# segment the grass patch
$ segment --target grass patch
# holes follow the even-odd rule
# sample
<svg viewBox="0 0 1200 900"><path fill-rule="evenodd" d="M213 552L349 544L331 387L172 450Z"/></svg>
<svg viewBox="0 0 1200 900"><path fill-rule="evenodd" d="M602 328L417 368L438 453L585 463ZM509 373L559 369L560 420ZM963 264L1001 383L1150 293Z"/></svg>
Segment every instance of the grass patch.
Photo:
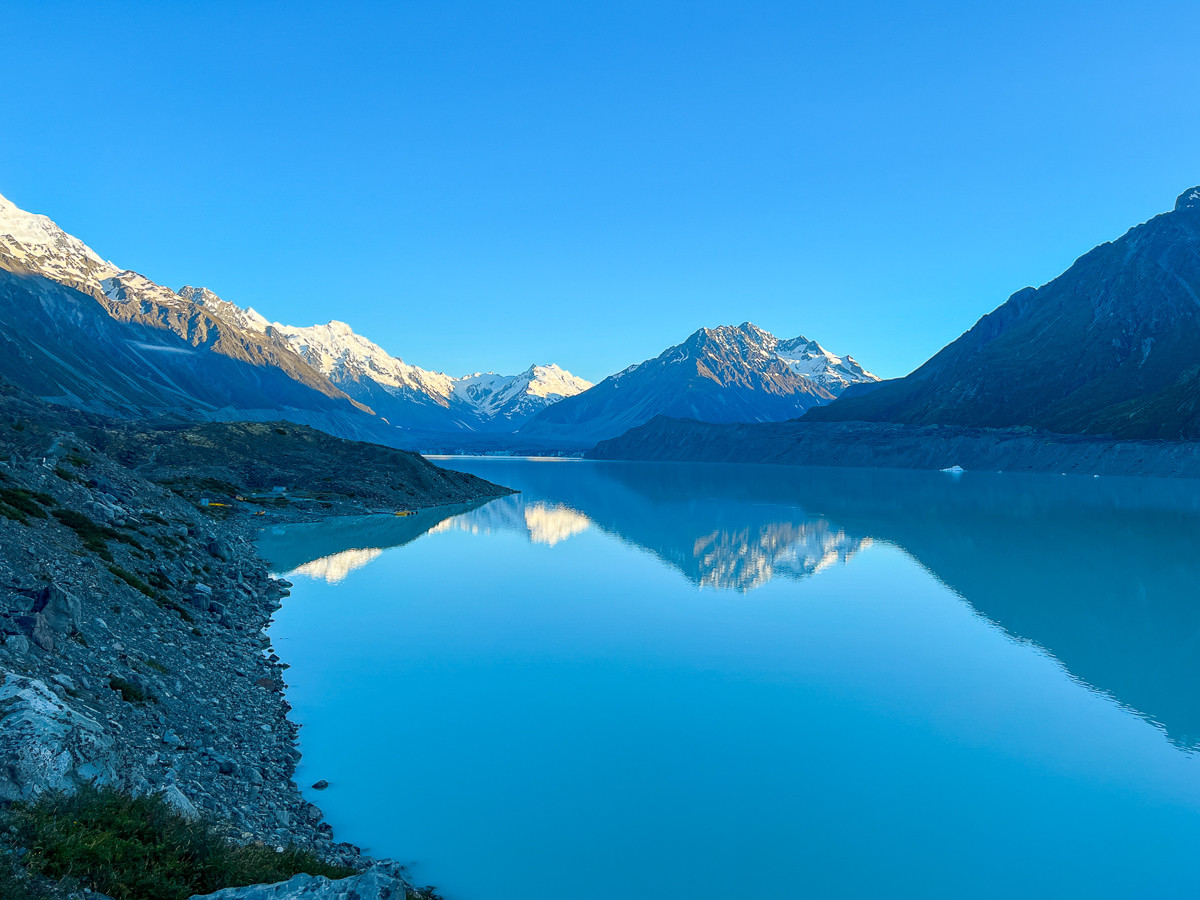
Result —
<svg viewBox="0 0 1200 900"><path fill-rule="evenodd" d="M65 481L82 483L83 479L81 478L74 472L61 466L56 466L54 471L57 476Z"/></svg>
<svg viewBox="0 0 1200 900"><path fill-rule="evenodd" d="M161 597L153 588L138 576L130 572L118 565L111 564L107 566L108 571L122 581L134 588L148 597L157 601Z"/></svg>
<svg viewBox="0 0 1200 900"><path fill-rule="evenodd" d="M169 675L170 671L167 667L155 658L148 658L145 663L146 666L164 675Z"/></svg>
<svg viewBox="0 0 1200 900"><path fill-rule="evenodd" d="M28 517L18 509L13 508L4 503L0 502L0 516L20 523L27 526L31 524Z"/></svg>
<svg viewBox="0 0 1200 900"><path fill-rule="evenodd" d="M46 519L47 514L43 506L56 506L57 504L53 497L48 494L23 488L14 488L0 487L0 516L28 526L31 518Z"/></svg>
<svg viewBox="0 0 1200 900"><path fill-rule="evenodd" d="M49 495L20 488L0 488L0 501L10 507L18 510L27 516L44 519L48 516L42 505L55 505L55 501Z"/></svg>
<svg viewBox="0 0 1200 900"><path fill-rule="evenodd" d="M65 456L64 459L72 465L78 468L89 468L92 464L90 460L76 453L72 453Z"/></svg>
<svg viewBox="0 0 1200 900"><path fill-rule="evenodd" d="M113 559L107 545L107 540L113 538L118 534L114 531L98 524L85 515L76 511L67 509L57 509L52 513L61 523L75 532L85 549L95 553L110 563Z"/></svg>
<svg viewBox="0 0 1200 900"><path fill-rule="evenodd" d="M188 821L159 798L151 796L132 798L109 789L83 788L75 796L50 795L30 804L15 804L6 816L8 826L15 829L14 840L29 849L23 862L31 872L56 879L74 878L80 885L121 900L183 900L195 894L206 894L225 888L284 881L301 872L338 878L354 874L353 870L326 864L309 852L292 847L279 854L273 846L231 845L207 821Z"/></svg>
<svg viewBox="0 0 1200 900"><path fill-rule="evenodd" d="M59 508L50 513L64 525L74 531L85 548L97 554L108 563L113 563L113 557L108 546L108 541L115 541L129 545L142 552L146 552L144 547L134 538L115 529L98 524L87 516L74 510Z"/></svg>

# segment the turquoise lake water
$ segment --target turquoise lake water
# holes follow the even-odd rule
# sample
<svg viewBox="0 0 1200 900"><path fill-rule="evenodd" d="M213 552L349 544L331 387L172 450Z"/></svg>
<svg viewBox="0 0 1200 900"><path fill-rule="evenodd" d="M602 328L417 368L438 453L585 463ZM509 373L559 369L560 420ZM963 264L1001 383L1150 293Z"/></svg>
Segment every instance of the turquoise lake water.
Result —
<svg viewBox="0 0 1200 900"><path fill-rule="evenodd" d="M499 459L438 460L523 492L479 506L271 530L262 537L263 553L296 584L271 630L301 733L301 785L327 778L329 790L308 792L341 838L408 863L415 880L437 885L448 900L540 900L754 898L1162 897L1200 894L1200 585L1200 484L1180 481Z"/></svg>

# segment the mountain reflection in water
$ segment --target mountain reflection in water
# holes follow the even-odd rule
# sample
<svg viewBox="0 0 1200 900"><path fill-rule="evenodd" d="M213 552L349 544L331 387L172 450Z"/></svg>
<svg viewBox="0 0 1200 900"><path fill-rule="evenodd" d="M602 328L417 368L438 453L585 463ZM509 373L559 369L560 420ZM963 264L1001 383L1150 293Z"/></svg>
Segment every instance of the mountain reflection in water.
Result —
<svg viewBox="0 0 1200 900"><path fill-rule="evenodd" d="M1109 694L1159 725L1182 747L1200 744L1200 705L1195 703L1200 626L1200 487L1196 482L968 473L959 478L927 472L746 466L578 462L546 464L526 460L441 460L522 492L455 515L432 511L365 533L328 523L309 527L309 558L301 560L287 537L288 559L279 559L263 548L279 569L325 576L341 569L326 557L353 549L348 565L366 564L369 549L405 544L429 530L512 531L550 547L592 526L649 552L700 587L746 593L774 578L807 579L833 564L846 564L876 541L898 546L988 619L1018 639L1032 641L1057 657L1075 678Z"/></svg>

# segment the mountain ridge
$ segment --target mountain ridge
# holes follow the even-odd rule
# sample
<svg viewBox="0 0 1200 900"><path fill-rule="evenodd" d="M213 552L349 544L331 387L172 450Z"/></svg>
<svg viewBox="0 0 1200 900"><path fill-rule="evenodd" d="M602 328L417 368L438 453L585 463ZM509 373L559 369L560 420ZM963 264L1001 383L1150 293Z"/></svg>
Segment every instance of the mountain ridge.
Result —
<svg viewBox="0 0 1200 900"><path fill-rule="evenodd" d="M937 424L998 428L1028 426L1058 433L1108 435L1132 439L1194 440L1200 436L1200 230L1200 186L1183 191L1172 209L1083 254L1059 276L1039 288L1023 288L908 376L882 385L865 396L848 397L805 416L813 421L868 421L923 425Z"/></svg>
<svg viewBox="0 0 1200 900"><path fill-rule="evenodd" d="M611 438L660 414L720 423L743 421L780 421L797 417L816 405L831 401L848 383L878 380L849 357L836 357L805 337L784 341L746 321L740 325L699 329L655 358L627 367L576 397L565 399L530 419L518 432L526 437L571 439L586 443Z"/></svg>

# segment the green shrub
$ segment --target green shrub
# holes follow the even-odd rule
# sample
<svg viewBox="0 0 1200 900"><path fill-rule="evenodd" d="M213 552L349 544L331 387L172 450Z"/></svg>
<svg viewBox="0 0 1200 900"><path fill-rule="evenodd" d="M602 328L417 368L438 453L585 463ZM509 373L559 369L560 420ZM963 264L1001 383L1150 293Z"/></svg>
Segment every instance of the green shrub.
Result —
<svg viewBox="0 0 1200 900"><path fill-rule="evenodd" d="M0 501L28 516L44 519L48 516L36 498L44 498L52 504L54 500L47 495L30 491L22 488L0 488Z"/></svg>
<svg viewBox="0 0 1200 900"><path fill-rule="evenodd" d="M109 527L98 524L87 516L74 510L57 508L50 513L64 525L74 531L86 549L95 553L107 562L113 562L113 557L108 547L108 541L115 541L129 545L142 552L149 553L134 537Z"/></svg>
<svg viewBox="0 0 1200 900"><path fill-rule="evenodd" d="M108 571L119 579L137 590L152 599L159 600L159 594L152 588L146 582L136 575L115 564L111 564L107 566Z"/></svg>
<svg viewBox="0 0 1200 900"><path fill-rule="evenodd" d="M26 526L30 525L29 519L24 513L19 510L0 502L0 516L19 522Z"/></svg>
<svg viewBox="0 0 1200 900"><path fill-rule="evenodd" d="M82 482L82 480L76 473L57 465L54 471L57 476L62 479L69 482Z"/></svg>
<svg viewBox="0 0 1200 900"><path fill-rule="evenodd" d="M75 796L50 795L30 804L15 804L7 814L8 826L17 829L13 839L29 850L23 861L30 872L56 879L71 877L85 887L121 900L179 900L225 888L287 880L299 872L336 878L354 874L352 870L323 863L311 853L292 847L281 853L269 846L229 844L209 822L187 820L160 798L152 796L133 798L110 789L84 788Z"/></svg>

